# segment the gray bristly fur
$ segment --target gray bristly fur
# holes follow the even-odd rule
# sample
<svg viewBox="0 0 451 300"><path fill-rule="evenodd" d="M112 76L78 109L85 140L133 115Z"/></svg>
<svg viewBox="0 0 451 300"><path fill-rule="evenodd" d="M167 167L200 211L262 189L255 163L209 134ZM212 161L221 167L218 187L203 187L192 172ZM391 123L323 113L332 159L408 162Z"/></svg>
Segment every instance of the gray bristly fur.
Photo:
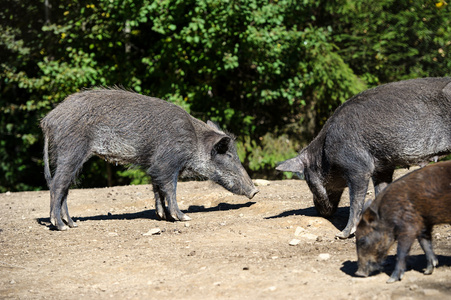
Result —
<svg viewBox="0 0 451 300"><path fill-rule="evenodd" d="M178 106L162 100L119 89L102 89L84 91L69 96L42 120L41 124L45 137L44 159L45 163L45 174L51 195L51 223L61 231L77 225L70 218L67 208L67 195L70 184L76 177L82 166L91 156L96 155L109 162L117 164L136 165L144 168L151 177L154 190L157 216L162 219L185 220L190 219L177 207L176 196L177 179L180 173L193 173L210 179L220 184L233 193L253 197L257 191L251 180L239 161L233 138L211 122L206 123L194 118ZM56 168L52 177L49 164L49 151L52 165Z"/></svg>
<svg viewBox="0 0 451 300"><path fill-rule="evenodd" d="M349 237L355 230L363 208L369 180L373 180L376 195L383 190L391 181L395 167L405 167L417 164L421 165L451 152L451 78L423 78L390 83L365 91L353 97L338 108L328 120L316 138L295 158L285 161L276 168L281 171L290 171L304 176L312 192L315 206L320 214L327 217L335 213L345 186L349 186L350 198L350 214L346 228L336 236L343 238Z"/></svg>

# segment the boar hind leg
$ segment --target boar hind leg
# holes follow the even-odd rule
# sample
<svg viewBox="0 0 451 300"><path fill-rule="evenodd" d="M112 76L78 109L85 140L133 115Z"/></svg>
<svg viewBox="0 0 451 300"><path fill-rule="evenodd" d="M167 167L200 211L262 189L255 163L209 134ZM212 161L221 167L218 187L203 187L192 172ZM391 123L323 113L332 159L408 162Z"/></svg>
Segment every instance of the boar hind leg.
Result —
<svg viewBox="0 0 451 300"><path fill-rule="evenodd" d="M433 273L434 267L436 267L438 263L438 260L434 253L432 248L431 233L431 229L428 229L427 231L418 238L418 240L422 248L425 253L427 261L427 265L426 269L424 273L425 275L429 275Z"/></svg>
<svg viewBox="0 0 451 300"><path fill-rule="evenodd" d="M78 227L71 218L68 211L67 202L68 190L85 161L89 158L87 147L81 147L85 145L80 145L80 147L69 150L71 151L61 151L62 154L57 155L58 159L56 164L57 166L54 176L51 181L50 188L51 201L50 206L50 222L59 230L66 230L70 227Z"/></svg>
<svg viewBox="0 0 451 300"><path fill-rule="evenodd" d="M51 224L55 226L60 231L66 230L70 227L77 227L73 221L70 217L68 212L67 203L67 197L69 188L73 178L68 174L63 171L59 171L63 168L58 167L57 171L51 185L50 190L51 195L50 212L50 218Z"/></svg>
<svg viewBox="0 0 451 300"><path fill-rule="evenodd" d="M67 200L67 192L65 196L63 199L63 203L61 209L61 215L63 222L71 228L74 228L79 226L74 222L70 216L68 211Z"/></svg>

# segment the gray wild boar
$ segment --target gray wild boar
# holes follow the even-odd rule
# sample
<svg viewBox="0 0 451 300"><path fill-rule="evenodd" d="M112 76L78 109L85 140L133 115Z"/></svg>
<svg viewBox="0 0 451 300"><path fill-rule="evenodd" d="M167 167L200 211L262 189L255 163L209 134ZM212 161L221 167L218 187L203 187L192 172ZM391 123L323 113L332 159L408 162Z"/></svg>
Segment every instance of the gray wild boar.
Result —
<svg viewBox="0 0 451 300"><path fill-rule="evenodd" d="M328 120L316 138L295 157L280 164L276 169L280 171L289 171L304 177L313 195L314 205L321 216L328 217L335 213L345 186L349 187L350 199L350 213L347 225L337 236L345 239L355 232L357 223L361 215L369 182L372 178L376 195L391 183L395 167L406 167L416 164L421 164L437 157L451 152L451 78L422 78L390 83L365 91L353 97L340 106Z"/></svg>
<svg viewBox="0 0 451 300"><path fill-rule="evenodd" d="M252 198L258 191L240 162L234 143L234 138L210 121L206 123L194 118L180 107L162 100L118 89L99 89L80 92L69 96L41 121L41 126L45 136L44 156L45 168L45 175L50 191L51 202L50 217L51 223L59 230L65 230L76 225L70 217L67 206L68 189L85 162L92 156L96 155L112 163L139 166L145 169L152 179L156 213L160 219L185 221L191 219L179 210L176 199L176 188L179 174L196 174L208 178L234 193ZM55 167L53 177L49 165L49 148L51 156L51 162Z"/></svg>
<svg viewBox="0 0 451 300"><path fill-rule="evenodd" d="M356 244L358 259L358 269L355 275L367 277L373 271L378 271L389 250L396 240L398 241L396 266L387 283L401 280L406 268L406 258L413 243L417 238L426 255L427 267L424 274L431 274L438 261L432 249L431 232L434 225L444 223L451 223L451 161L447 161L430 165L408 174L389 185L385 190L381 192L364 212L356 230Z"/></svg>

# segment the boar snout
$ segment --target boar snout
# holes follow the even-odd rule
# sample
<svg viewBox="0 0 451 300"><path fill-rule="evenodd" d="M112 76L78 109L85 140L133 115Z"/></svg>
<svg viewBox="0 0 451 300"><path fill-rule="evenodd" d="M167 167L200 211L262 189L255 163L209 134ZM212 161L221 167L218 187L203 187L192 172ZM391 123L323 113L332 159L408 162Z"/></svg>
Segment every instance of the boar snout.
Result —
<svg viewBox="0 0 451 300"><path fill-rule="evenodd" d="M252 199L258 192L259 194L259 190L258 189L254 187L250 192L245 195L250 199Z"/></svg>

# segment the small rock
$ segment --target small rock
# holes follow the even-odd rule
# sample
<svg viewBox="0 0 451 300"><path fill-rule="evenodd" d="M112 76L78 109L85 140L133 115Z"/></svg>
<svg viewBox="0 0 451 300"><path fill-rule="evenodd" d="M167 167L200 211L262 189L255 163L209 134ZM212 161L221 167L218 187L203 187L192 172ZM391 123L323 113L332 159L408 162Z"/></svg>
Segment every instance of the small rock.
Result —
<svg viewBox="0 0 451 300"><path fill-rule="evenodd" d="M253 181L256 187L257 186L266 186L270 185L270 181L261 179L257 179L253 180Z"/></svg>
<svg viewBox="0 0 451 300"><path fill-rule="evenodd" d="M270 291L275 291L277 288L278 287L272 286L271 286L267 289Z"/></svg>
<svg viewBox="0 0 451 300"><path fill-rule="evenodd" d="M184 226L186 227L190 227L190 223L185 223Z"/></svg>
<svg viewBox="0 0 451 300"><path fill-rule="evenodd" d="M322 253L318 255L318 260L322 260L322 261L330 259L330 254L326 253Z"/></svg>
<svg viewBox="0 0 451 300"><path fill-rule="evenodd" d="M299 244L300 242L300 240L298 239L292 239L289 243L290 246L295 246Z"/></svg>
<svg viewBox="0 0 451 300"><path fill-rule="evenodd" d="M318 236L310 233L305 233L303 234L299 237L304 238L310 240L317 240Z"/></svg>
<svg viewBox="0 0 451 300"><path fill-rule="evenodd" d="M423 289L423 292L425 296L435 296L441 293L439 292L441 291L439 291L435 289Z"/></svg>
<svg viewBox="0 0 451 300"><path fill-rule="evenodd" d="M299 236L301 233L305 231L305 229L301 227L298 226L296 229L295 234L295 236Z"/></svg>
<svg viewBox="0 0 451 300"><path fill-rule="evenodd" d="M109 232L108 235L111 236L118 236L118 233L116 232Z"/></svg>
<svg viewBox="0 0 451 300"><path fill-rule="evenodd" d="M161 234L161 229L159 228L155 228L151 229L146 233L143 234L143 236L146 236L157 235Z"/></svg>
<svg viewBox="0 0 451 300"><path fill-rule="evenodd" d="M322 242L322 237L320 236L319 235L316 239L317 242Z"/></svg>
<svg viewBox="0 0 451 300"><path fill-rule="evenodd" d="M413 283L410 287L409 285L409 289L412 291L414 291L418 289L418 285L414 284Z"/></svg>
<svg viewBox="0 0 451 300"><path fill-rule="evenodd" d="M10 284L15 284L16 282L14 279L10 281Z"/></svg>
<svg viewBox="0 0 451 300"><path fill-rule="evenodd" d="M10 193L12 192L8 191L5 193L7 197L8 196L12 194Z"/></svg>

